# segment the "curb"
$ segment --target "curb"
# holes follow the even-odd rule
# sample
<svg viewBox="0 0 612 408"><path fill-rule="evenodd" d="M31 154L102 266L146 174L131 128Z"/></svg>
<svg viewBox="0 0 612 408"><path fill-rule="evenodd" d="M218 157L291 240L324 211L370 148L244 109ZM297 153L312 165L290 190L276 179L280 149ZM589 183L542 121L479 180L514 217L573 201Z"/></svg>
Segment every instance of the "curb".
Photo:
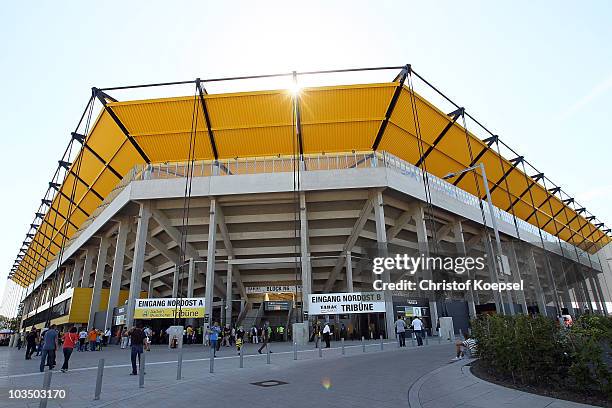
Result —
<svg viewBox="0 0 612 408"><path fill-rule="evenodd" d="M425 374L417 379L410 387L408 391L408 404L410 408L422 408L419 396L420 390L423 384L430 378L447 368L448 368L449 364L447 364L432 371ZM461 369L462 373L466 373L463 369L466 365L476 360L474 359L464 359L466 360L461 360L463 364ZM471 370L467 370L468 372ZM470 371L470 375L472 375Z"/></svg>

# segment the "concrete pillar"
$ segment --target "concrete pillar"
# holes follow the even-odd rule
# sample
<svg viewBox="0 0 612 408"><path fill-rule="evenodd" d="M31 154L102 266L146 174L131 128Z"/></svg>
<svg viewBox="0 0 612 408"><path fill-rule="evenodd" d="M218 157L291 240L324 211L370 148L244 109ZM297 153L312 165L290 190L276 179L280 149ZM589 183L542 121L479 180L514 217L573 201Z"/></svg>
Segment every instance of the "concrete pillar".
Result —
<svg viewBox="0 0 612 408"><path fill-rule="evenodd" d="M459 256L466 256L467 254L461 221L458 221L453 224L452 229L458 257ZM472 319L476 318L476 313L475 304L474 293L472 285L470 285L470 288L465 292L464 296L468 306L469 316ZM474 277L468 269L466 278L473 281Z"/></svg>
<svg viewBox="0 0 612 408"><path fill-rule="evenodd" d="M553 271L548 254L546 253L546 249L544 249L544 264L547 274L549 281L549 286L553 293L553 301L558 312L560 313L564 303L560 300L559 295L554 277Z"/></svg>
<svg viewBox="0 0 612 408"><path fill-rule="evenodd" d="M94 325L94 321L95 313L99 310L102 285L104 279L104 275L107 257L107 254L110 242L106 236L102 236L100 243L94 280L94 284L92 292L92 296L90 306L89 317L87 326L89 331Z"/></svg>
<svg viewBox="0 0 612 408"><path fill-rule="evenodd" d="M512 277L514 283L521 283L522 279L520 271L520 267L518 261L515 248L513 243L508 243L508 251L509 261L511 269ZM524 314L528 314L528 312L525 293L524 290L521 290L516 293L517 300L521 306Z"/></svg>
<svg viewBox="0 0 612 408"><path fill-rule="evenodd" d="M372 196L376 228L376 232L379 255L384 257L388 256L386 228L384 214L384 204L381 191L375 191ZM396 339L394 322L395 323L391 291L384 291L385 305L385 317L387 338L392 339ZM386 271L381 275L383 282L390 282L390 271Z"/></svg>
<svg viewBox="0 0 612 408"><path fill-rule="evenodd" d="M535 255L532 249L529 249L527 255L527 259L530 272L534 285L535 289L536 299L540 315L547 316L546 303L545 297L543 291L541 287L540 282L537 271L537 265L535 259Z"/></svg>
<svg viewBox="0 0 612 408"><path fill-rule="evenodd" d="M351 251L347 251L346 256L346 276L347 292L354 292L353 276L352 265L352 258Z"/></svg>
<svg viewBox="0 0 612 408"><path fill-rule="evenodd" d="M109 292L109 297L105 324L105 328L111 328L113 325L113 310L118 304L120 290L124 265L124 260L127 238L130 228L130 224L128 219L122 219L119 226L116 243L112 274L111 275L111 282Z"/></svg>
<svg viewBox="0 0 612 408"><path fill-rule="evenodd" d="M172 295L173 298L178 298L179 280L180 276L183 265L175 265L174 273L173 274Z"/></svg>
<svg viewBox="0 0 612 408"><path fill-rule="evenodd" d="M312 271L309 248L308 223L306 201L304 192L300 192L300 249L302 288L302 308L304 312L308 311L309 296L312 292ZM302 316L301 316L296 320L301 321Z"/></svg>
<svg viewBox="0 0 612 408"><path fill-rule="evenodd" d="M429 248L427 231L424 212L422 207L418 206L413 215L413 219L415 220L419 251L419 255L429 256ZM429 299L430 316L432 325L432 332L437 325L438 317L437 305L434 291L428 291L427 295ZM431 270L427 269L422 269L423 277L419 280L432 280L433 276ZM417 285L419 281L417 278Z"/></svg>
<svg viewBox="0 0 612 408"><path fill-rule="evenodd" d="M213 309L214 285L215 263L216 235L217 226L216 211L216 199L211 197L210 201L209 224L207 254L206 270L205 305L209 324L213 325Z"/></svg>
<svg viewBox="0 0 612 408"><path fill-rule="evenodd" d="M606 297L604 296L600 281L598 275L594 275L594 281L596 289L598 293L599 297L602 307L602 312L605 316L606 315L608 314L608 309L606 299Z"/></svg>
<svg viewBox="0 0 612 408"><path fill-rule="evenodd" d="M190 260L189 258L188 275L187 296L189 298L193 297L194 288L195 270L195 261L192 257Z"/></svg>
<svg viewBox="0 0 612 408"><path fill-rule="evenodd" d="M84 264L83 269L81 285L82 288L86 288L89 287L90 277L92 270L93 261L95 256L95 252L94 248L90 247L87 250Z"/></svg>
<svg viewBox="0 0 612 408"><path fill-rule="evenodd" d="M77 287L81 277L83 270L84 261L81 257L76 257L72 275L71 281L71 285L72 289Z"/></svg>
<svg viewBox="0 0 612 408"><path fill-rule="evenodd" d="M153 296L153 291L154 287L153 286L153 282L152 275L149 275L148 284L147 294L147 298L152 298Z"/></svg>
<svg viewBox="0 0 612 408"><path fill-rule="evenodd" d="M131 328L134 322L134 313L136 300L140 295L142 284L142 277L146 247L146 242L148 231L148 227L151 216L151 204L148 200L140 204L138 224L137 226L131 277L130 282L130 289L126 314L126 327Z"/></svg>
<svg viewBox="0 0 612 408"><path fill-rule="evenodd" d="M229 262L227 266L226 287L226 301L225 316L225 320L226 324L231 324L232 320L232 273L233 265Z"/></svg>

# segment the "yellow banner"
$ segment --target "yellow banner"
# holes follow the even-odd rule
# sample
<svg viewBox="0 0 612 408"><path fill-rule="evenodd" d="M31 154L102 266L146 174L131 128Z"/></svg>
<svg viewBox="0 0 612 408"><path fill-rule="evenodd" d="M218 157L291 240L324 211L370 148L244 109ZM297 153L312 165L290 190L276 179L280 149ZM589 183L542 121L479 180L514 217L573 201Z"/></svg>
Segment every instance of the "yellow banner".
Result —
<svg viewBox="0 0 612 408"><path fill-rule="evenodd" d="M153 298L149 299L137 299L135 307L134 316L135 319L178 318L203 318L205 315L205 302L204 298Z"/></svg>

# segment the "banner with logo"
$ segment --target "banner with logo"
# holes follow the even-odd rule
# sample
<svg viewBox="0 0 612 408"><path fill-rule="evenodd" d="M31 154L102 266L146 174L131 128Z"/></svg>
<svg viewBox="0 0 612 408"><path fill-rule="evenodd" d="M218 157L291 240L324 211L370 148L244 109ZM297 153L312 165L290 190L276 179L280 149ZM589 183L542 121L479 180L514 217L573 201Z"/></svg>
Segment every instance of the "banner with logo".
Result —
<svg viewBox="0 0 612 408"><path fill-rule="evenodd" d="M385 303L383 293L379 292L354 292L352 293L340 293L314 294L310 295L309 302L309 307L308 311L309 315L339 314L360 313L370 313L385 312Z"/></svg>
<svg viewBox="0 0 612 408"><path fill-rule="evenodd" d="M139 319L170 318L203 318L205 315L205 298L151 298L147 299L136 299L134 318Z"/></svg>

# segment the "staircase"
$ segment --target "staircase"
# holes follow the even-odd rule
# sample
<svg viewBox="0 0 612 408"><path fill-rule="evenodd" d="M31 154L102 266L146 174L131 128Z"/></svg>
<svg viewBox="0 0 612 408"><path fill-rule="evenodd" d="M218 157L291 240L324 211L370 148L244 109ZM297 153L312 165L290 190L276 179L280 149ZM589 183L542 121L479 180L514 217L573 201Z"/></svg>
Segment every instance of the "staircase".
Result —
<svg viewBox="0 0 612 408"><path fill-rule="evenodd" d="M254 325L258 325L263 311L263 303L256 307L251 307L246 313L242 320L238 322L238 326L243 326L244 330L247 331Z"/></svg>

